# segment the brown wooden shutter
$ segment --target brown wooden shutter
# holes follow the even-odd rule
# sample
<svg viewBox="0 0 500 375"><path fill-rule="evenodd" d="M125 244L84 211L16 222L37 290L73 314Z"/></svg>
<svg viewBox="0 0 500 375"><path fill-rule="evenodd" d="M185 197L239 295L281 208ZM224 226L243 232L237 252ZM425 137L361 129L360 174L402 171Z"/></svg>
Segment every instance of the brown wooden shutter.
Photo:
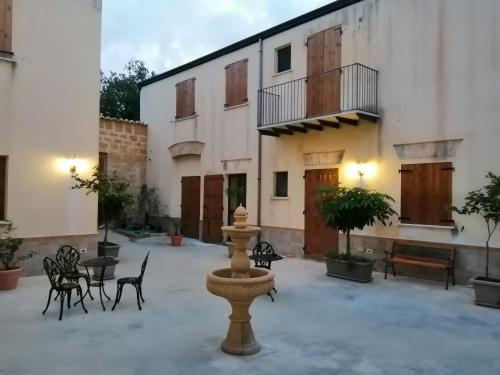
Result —
<svg viewBox="0 0 500 375"><path fill-rule="evenodd" d="M187 80L180 82L176 84L176 119L184 118L195 115L195 77Z"/></svg>
<svg viewBox="0 0 500 375"><path fill-rule="evenodd" d="M0 52L4 52L11 53L12 51L12 0L0 0Z"/></svg>
<svg viewBox="0 0 500 375"><path fill-rule="evenodd" d="M453 168L450 162L443 163L411 164L403 164L400 171L401 175L401 215L400 219L402 223L406 223L432 225L450 225L453 223L451 210L449 209L452 203L452 174Z"/></svg>
<svg viewBox="0 0 500 375"><path fill-rule="evenodd" d="M226 94L225 107L229 107L246 103L248 101L247 94L248 59L245 59L226 66Z"/></svg>
<svg viewBox="0 0 500 375"><path fill-rule="evenodd" d="M104 152L99 152L99 162L98 166L101 171L106 175L108 174L108 154Z"/></svg>
<svg viewBox="0 0 500 375"><path fill-rule="evenodd" d="M4 220L6 219L5 215L6 189L7 175L6 177L7 167L7 158L2 156L0 156L0 220Z"/></svg>

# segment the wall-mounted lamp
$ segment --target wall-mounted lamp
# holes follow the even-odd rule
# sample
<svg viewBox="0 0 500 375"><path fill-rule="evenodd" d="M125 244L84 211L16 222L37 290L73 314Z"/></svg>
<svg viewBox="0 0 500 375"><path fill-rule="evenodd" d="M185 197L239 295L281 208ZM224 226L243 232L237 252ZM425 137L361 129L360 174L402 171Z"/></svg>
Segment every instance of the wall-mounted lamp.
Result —
<svg viewBox="0 0 500 375"><path fill-rule="evenodd" d="M73 157L69 159L69 163L68 161L69 166L69 170L71 174L71 175L75 175L77 172L77 165L75 155L73 155Z"/></svg>

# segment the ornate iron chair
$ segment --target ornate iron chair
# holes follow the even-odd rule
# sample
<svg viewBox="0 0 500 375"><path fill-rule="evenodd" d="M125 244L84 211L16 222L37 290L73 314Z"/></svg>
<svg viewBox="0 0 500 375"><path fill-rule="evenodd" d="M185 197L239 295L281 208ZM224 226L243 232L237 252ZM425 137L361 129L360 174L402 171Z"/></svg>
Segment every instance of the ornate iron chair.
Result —
<svg viewBox="0 0 500 375"><path fill-rule="evenodd" d="M264 268L271 270L272 257L276 256L274 249L270 243L263 241L256 244L252 251L252 257L255 263L254 265L255 267ZM271 298L272 302L275 302L274 298L272 295L271 290L266 294ZM273 286L273 291L277 293L277 291Z"/></svg>
<svg viewBox="0 0 500 375"><path fill-rule="evenodd" d="M43 262L45 271L49 279L51 285L46 307L42 313L45 314L50 304L53 290L57 291L60 298L60 309L59 320L62 319L65 297L67 300L67 307L70 308L71 304L71 298L72 290L76 288L77 295L81 299L76 303L81 303L83 309L87 314L88 312L84 306L82 289L79 283L71 282L62 282L64 277L61 268L55 261L48 257L44 257Z"/></svg>
<svg viewBox="0 0 500 375"><path fill-rule="evenodd" d="M119 278L117 281L117 289L116 293L115 302L112 308L113 312L120 300L122 295L122 291L125 284L130 284L135 287L136 290L137 302L139 310L143 310L140 303L141 299L144 304L145 302L142 292L142 285L143 277L146 269L148 258L150 253L149 251L143 262L141 268L141 274L137 277L131 277Z"/></svg>
<svg viewBox="0 0 500 375"><path fill-rule="evenodd" d="M59 267L62 271L62 277L71 282L79 282L79 278L84 278L86 282L87 288L86 294L88 294L92 300L94 299L90 291L90 276L86 272L81 272L77 269L77 265L80 259L80 256L77 250L73 247L69 245L65 245L60 247L56 255L56 261ZM58 294L55 299L57 300Z"/></svg>

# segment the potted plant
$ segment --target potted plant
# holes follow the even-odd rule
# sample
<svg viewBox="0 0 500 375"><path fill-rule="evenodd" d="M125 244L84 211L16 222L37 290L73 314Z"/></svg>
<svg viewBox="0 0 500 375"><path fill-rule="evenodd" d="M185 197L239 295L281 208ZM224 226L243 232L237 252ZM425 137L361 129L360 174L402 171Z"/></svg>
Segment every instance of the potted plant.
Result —
<svg viewBox="0 0 500 375"><path fill-rule="evenodd" d="M13 237L14 231L10 226L5 228L0 229L0 261L4 267L0 269L0 290L11 290L16 288L23 268L17 265L17 264L30 258L36 253L32 251L30 251L23 255L17 254L23 242L23 239Z"/></svg>
<svg viewBox="0 0 500 375"><path fill-rule="evenodd" d="M179 232L180 226L180 219L178 218L172 218L172 223L174 226L174 232L171 236L170 234L171 245L177 247L182 245L182 234L181 236Z"/></svg>
<svg viewBox="0 0 500 375"><path fill-rule="evenodd" d="M361 230L366 226L373 225L377 219L384 225L389 218L396 213L389 202L394 202L393 198L388 195L357 187L352 188L328 185L320 188L320 211L327 226L345 233L346 239L346 252L341 254L331 251L326 254L327 275L362 282L368 282L372 280L372 272L374 261L365 257L352 255L350 232L355 229Z"/></svg>
<svg viewBox="0 0 500 375"><path fill-rule="evenodd" d="M500 308L500 279L496 278L490 277L489 271L490 251L489 242L497 227L500 221L500 177L490 172L485 177L491 181L481 188L470 192L465 197L463 208L452 207L452 210L463 215L470 215L474 214L479 215L483 218L487 231L486 245L485 274L481 276L476 276L471 279L471 282L474 287L475 295L475 303L478 305Z"/></svg>
<svg viewBox="0 0 500 375"><path fill-rule="evenodd" d="M106 175L104 171L95 165L91 177L87 179L81 177L77 174L71 177L77 182L71 189L85 189L87 194L98 193L98 209L104 224L104 240L98 242L98 256L112 256L118 258L120 245L108 241L108 237L109 227L111 223L121 218L126 208L133 203L133 196L127 192L128 184L118 181L115 174L110 178ZM104 279L112 279L114 276L114 266L106 268L105 272ZM100 267L94 270L94 278L100 274Z"/></svg>

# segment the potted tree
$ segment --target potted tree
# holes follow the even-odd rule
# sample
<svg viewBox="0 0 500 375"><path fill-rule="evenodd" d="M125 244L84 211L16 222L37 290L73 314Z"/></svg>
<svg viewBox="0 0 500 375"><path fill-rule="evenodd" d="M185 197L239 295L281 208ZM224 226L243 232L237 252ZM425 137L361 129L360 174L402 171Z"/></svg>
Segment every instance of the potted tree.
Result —
<svg viewBox="0 0 500 375"><path fill-rule="evenodd" d="M133 203L133 196L127 192L128 184L118 181L115 175L110 178L106 175L104 171L95 165L91 177L87 179L81 177L77 174L71 177L77 182L71 189L85 189L87 194L98 193L98 209L104 224L104 236L103 241L98 241L98 256L112 256L118 258L120 245L108 241L108 236L110 224L121 218L126 208ZM114 266L106 268L104 278L109 279L114 278ZM100 274L100 269L94 269L94 277Z"/></svg>
<svg viewBox="0 0 500 375"><path fill-rule="evenodd" d="M16 288L23 268L17 265L17 264L30 258L36 253L32 251L30 251L23 255L17 254L23 242L23 239L13 237L14 231L10 226L0 230L0 261L4 267L0 269L0 290L11 290Z"/></svg>
<svg viewBox="0 0 500 375"><path fill-rule="evenodd" d="M172 218L172 223L174 227L174 233L170 235L171 245L177 247L182 245L182 236L179 232L180 226L180 219L178 218Z"/></svg>
<svg viewBox="0 0 500 375"><path fill-rule="evenodd" d="M327 275L362 282L368 282L372 280L372 272L374 261L364 257L352 255L350 232L355 229L361 230L366 226L373 225L377 219L384 225L389 218L396 213L389 202L394 202L393 198L388 195L357 187L352 188L328 185L320 188L320 211L327 226L345 233L346 239L346 253L340 254L331 251L326 254Z"/></svg>
<svg viewBox="0 0 500 375"><path fill-rule="evenodd" d="M490 172L485 176L490 182L481 188L470 192L465 197L463 208L452 207L452 210L463 215L470 215L474 214L479 215L483 218L487 231L487 236L485 244L486 248L485 270L485 274L481 276L476 276L471 279L471 282L474 287L475 295L475 303L478 305L500 308L500 279L491 277L489 271L490 251L489 242L497 227L500 221L500 177Z"/></svg>

